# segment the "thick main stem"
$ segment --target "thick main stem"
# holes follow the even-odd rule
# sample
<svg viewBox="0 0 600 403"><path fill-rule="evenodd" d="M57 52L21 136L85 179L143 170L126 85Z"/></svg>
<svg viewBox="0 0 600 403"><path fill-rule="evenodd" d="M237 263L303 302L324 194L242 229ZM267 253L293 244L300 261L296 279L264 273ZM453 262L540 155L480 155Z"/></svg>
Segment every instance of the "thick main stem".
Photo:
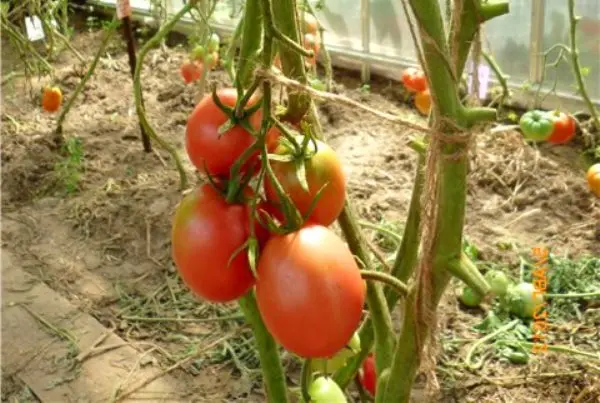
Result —
<svg viewBox="0 0 600 403"><path fill-rule="evenodd" d="M288 400L284 372L279 357L278 348L273 338L269 333L264 324L260 315L253 291L251 291L239 300L240 306L246 320L252 327L261 365L263 375L263 379L269 403L286 403Z"/></svg>
<svg viewBox="0 0 600 403"><path fill-rule="evenodd" d="M437 164L427 168L437 170L427 174L438 175L436 205L432 206L436 213L433 228L431 249L423 251L423 259L432 263L430 275L420 278L428 284L417 284L416 290L431 290L420 293L413 292L406 300L402 331L398 339L391 367L391 379L384 391L383 403L403 403L409 401L414 378L420 365L423 345L432 330L433 323L417 316L417 306L420 314L423 306L435 310L451 277L448 267L449 263L461 257L467 182L467 145L460 141L452 141L452 137L482 121L495 118L495 111L488 109L466 109L461 104L458 93L458 80L462 74L471 43L479 22L508 11L508 4L492 3L482 4L474 0L465 0L460 14L453 14L453 41L448 48L439 2L435 0L410 0L410 6L419 24L425 69L431 88L434 104L432 122L442 138L432 143L430 152L437 156Z"/></svg>

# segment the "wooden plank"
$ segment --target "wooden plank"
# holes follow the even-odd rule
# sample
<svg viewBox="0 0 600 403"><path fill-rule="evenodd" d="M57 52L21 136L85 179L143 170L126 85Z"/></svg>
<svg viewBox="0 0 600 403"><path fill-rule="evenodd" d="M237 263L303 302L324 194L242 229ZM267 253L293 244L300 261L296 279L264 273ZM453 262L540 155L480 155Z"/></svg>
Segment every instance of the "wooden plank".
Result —
<svg viewBox="0 0 600 403"><path fill-rule="evenodd" d="M109 330L91 316L80 311L59 294L18 267L18 262L9 251L2 250L2 375L16 376L29 386L42 402L81 403L108 402L116 387L126 379L143 356L114 333L108 336L102 345L121 344L125 346L91 357L84 361L76 371L71 366L72 360L67 359L68 354L75 355L78 351L85 352ZM187 401L181 391L194 392L170 374L159 378L125 401ZM126 390L161 371L155 366L147 365L134 371L124 388ZM67 338L62 338L42 322L46 321L54 327L65 330L75 338L75 343L69 342Z"/></svg>

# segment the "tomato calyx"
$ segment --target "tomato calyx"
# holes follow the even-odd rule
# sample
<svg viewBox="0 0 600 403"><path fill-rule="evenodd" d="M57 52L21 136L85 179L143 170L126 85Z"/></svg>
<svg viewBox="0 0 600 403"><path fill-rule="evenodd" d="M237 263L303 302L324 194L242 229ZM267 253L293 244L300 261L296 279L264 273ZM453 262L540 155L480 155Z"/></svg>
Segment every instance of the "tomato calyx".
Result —
<svg viewBox="0 0 600 403"><path fill-rule="evenodd" d="M216 106L228 116L227 121L219 127L218 132L219 136L221 136L236 125L240 125L250 133L256 136L254 129L248 124L247 119L262 107L262 99L258 100L255 104L248 108L244 109L245 106L253 95L252 91L248 91L244 96L240 98L236 107L230 107L225 105L219 98L217 94L217 87L213 85L212 92L212 99Z"/></svg>

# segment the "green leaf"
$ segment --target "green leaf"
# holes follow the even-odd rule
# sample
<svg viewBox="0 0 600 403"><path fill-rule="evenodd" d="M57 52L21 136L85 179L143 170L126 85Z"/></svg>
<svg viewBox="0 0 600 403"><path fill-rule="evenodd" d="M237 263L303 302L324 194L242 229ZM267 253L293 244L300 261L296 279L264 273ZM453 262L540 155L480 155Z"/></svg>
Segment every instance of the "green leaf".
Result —
<svg viewBox="0 0 600 403"><path fill-rule="evenodd" d="M238 254L242 252L243 250L247 248L249 244L249 240L248 240L245 242L233 252L229 259L227 263L227 268L229 268L231 264Z"/></svg>
<svg viewBox="0 0 600 403"><path fill-rule="evenodd" d="M247 242L248 246L248 259L251 271L252 271L254 277L256 278L258 277L256 269L257 260L258 252L258 242L256 238L252 237L250 237Z"/></svg>
<svg viewBox="0 0 600 403"><path fill-rule="evenodd" d="M225 123L218 127L218 136L220 137L235 126L235 123L230 119L228 119Z"/></svg>
<svg viewBox="0 0 600 403"><path fill-rule="evenodd" d="M304 191L309 192L309 187L307 182L306 173L306 169L304 160L300 159L295 159L294 162L295 162L296 174L298 180L301 186Z"/></svg>

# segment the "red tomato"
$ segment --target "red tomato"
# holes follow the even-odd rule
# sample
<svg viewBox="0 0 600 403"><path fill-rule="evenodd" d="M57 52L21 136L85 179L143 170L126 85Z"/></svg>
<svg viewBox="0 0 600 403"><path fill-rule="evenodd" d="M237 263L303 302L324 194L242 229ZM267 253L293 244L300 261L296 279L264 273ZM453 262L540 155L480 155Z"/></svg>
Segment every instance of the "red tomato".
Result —
<svg viewBox="0 0 600 403"><path fill-rule="evenodd" d="M359 372L359 380L361 384L371 395L375 396L376 390L376 371L374 355L373 353L369 353L367 357L363 362L362 367L362 371Z"/></svg>
<svg viewBox="0 0 600 403"><path fill-rule="evenodd" d="M326 227L310 224L288 235L275 235L267 243L260 257L257 271L256 296L259 309L266 326L277 342L290 351L300 356L310 358L323 358L330 357L346 346L360 322L366 291L365 283L362 279L354 257L344 242L334 233Z"/></svg>
<svg viewBox="0 0 600 403"><path fill-rule="evenodd" d="M547 141L552 144L563 144L567 143L575 136L576 126L574 118L567 114L557 111L547 114L552 119L553 123L553 130L550 136Z"/></svg>
<svg viewBox="0 0 600 403"><path fill-rule="evenodd" d="M200 101L191 114L188 119L186 130L186 150L191 161L199 171L205 172L204 164L212 176L227 177L231 167L244 151L254 143L255 138L240 125L236 125L219 136L218 130L228 119L227 115L213 102L212 95L208 94ZM217 96L224 105L234 107L237 100L237 91L233 88L224 88L217 91ZM261 112L258 111L250 117L249 122L256 131L260 126ZM243 170L256 163L256 157L252 157L245 165ZM252 96L247 107L254 105L258 101L258 96Z"/></svg>
<svg viewBox="0 0 600 403"><path fill-rule="evenodd" d="M42 109L47 112L56 112L60 108L62 101L63 96L61 91L59 87L45 87L43 90L41 105L42 103Z"/></svg>
<svg viewBox="0 0 600 403"><path fill-rule="evenodd" d="M344 207L346 190L345 176L343 172L343 167L334 150L321 141L317 141L318 150L310 159L304 162L309 193L303 189L296 174L296 165L294 161L289 162L271 161L271 165L275 175L281 184L285 192L291 199L302 215L306 215L314 199L322 187L326 185L309 218L312 222L326 226L332 224L337 218ZM270 179L265 178L264 188L267 199L277 206L281 203ZM286 154L289 150L281 144L274 150L274 154ZM300 144L302 141L302 135L295 138Z"/></svg>
<svg viewBox="0 0 600 403"><path fill-rule="evenodd" d="M185 83L188 84L194 82L198 80L202 77L203 69L202 64L190 61L187 61L181 65L180 69L180 73Z"/></svg>
<svg viewBox="0 0 600 403"><path fill-rule="evenodd" d="M408 68L403 71L402 76L402 81L407 90L411 92L421 92L427 89L427 83L425 75L423 72L415 68Z"/></svg>
<svg viewBox="0 0 600 403"><path fill-rule="evenodd" d="M173 260L183 280L196 295L211 302L229 302L241 297L251 288L255 281L248 262L246 249L236 255L228 267L228 263L233 253L248 240L250 232L248 207L244 205L227 204L222 195L209 184L205 184L193 192L185 196L175 213L171 235ZM264 229L257 228L257 239L266 240Z"/></svg>

